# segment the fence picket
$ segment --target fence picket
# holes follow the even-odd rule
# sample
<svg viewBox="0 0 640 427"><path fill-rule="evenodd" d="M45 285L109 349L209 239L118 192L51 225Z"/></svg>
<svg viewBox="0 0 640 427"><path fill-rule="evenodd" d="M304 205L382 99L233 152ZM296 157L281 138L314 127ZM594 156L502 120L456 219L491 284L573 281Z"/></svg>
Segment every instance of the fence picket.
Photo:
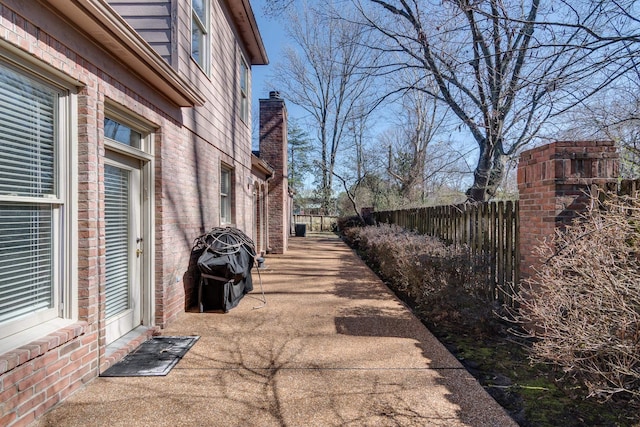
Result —
<svg viewBox="0 0 640 427"><path fill-rule="evenodd" d="M505 239L506 243L505 254L506 252L505 263L505 272L507 272L506 282L511 282L513 279L513 266L512 264L516 253L515 248L516 238L513 225L516 221L514 214L515 211L512 205L513 202L509 201L506 204L506 209L505 217L506 221L505 228L506 234ZM513 302L511 295L506 295L504 296L510 300L504 301L511 305Z"/></svg>
<svg viewBox="0 0 640 427"><path fill-rule="evenodd" d="M497 223L496 208L497 205L494 203L490 203L489 208L490 239L491 244L489 256L490 270L490 283L495 284L497 279L497 274L496 261L497 255L499 248L497 241L497 233L499 232L499 228Z"/></svg>
<svg viewBox="0 0 640 427"><path fill-rule="evenodd" d="M516 290L519 277L518 224L518 201L500 201L477 204L466 204L443 206L438 206L399 211L373 212L375 221L392 223L407 229L416 230L421 233L435 236L450 244L457 246L464 245L468 247L473 260L480 260L481 264L472 266L476 270L482 272L487 285L487 292L497 301L513 304L513 295L508 294L509 290Z"/></svg>
<svg viewBox="0 0 640 427"><path fill-rule="evenodd" d="M483 265L472 266L477 270L482 268L485 273L488 286L487 290L495 300L511 305L515 304L514 295L518 292L520 276L519 267L520 254L519 249L519 201L498 201L475 205L467 203L456 205L429 207L413 210L412 215L408 215L408 211L396 211L374 212L374 219L379 222L389 222L405 228L416 229L422 233L438 237L449 244L457 246L467 245L473 259L480 259L488 261L489 266ZM640 180L624 180L616 184L607 185L603 190L637 198L640 190Z"/></svg>

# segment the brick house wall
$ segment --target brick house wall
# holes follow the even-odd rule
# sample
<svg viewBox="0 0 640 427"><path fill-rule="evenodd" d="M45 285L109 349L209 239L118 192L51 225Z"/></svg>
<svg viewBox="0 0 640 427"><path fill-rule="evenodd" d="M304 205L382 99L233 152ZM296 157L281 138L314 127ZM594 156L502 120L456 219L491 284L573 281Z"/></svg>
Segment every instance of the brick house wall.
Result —
<svg viewBox="0 0 640 427"><path fill-rule="evenodd" d="M71 255L65 262L71 272L69 282L61 284L67 291L68 312L46 330L38 329L34 334L18 333L0 342L0 425L14 427L27 425L120 359L152 334L174 321L185 309L191 289L184 279L193 240L210 228L220 225L220 166L230 166L233 175L232 212L234 225L250 234L254 226L253 190L247 183L252 174L250 120L246 123L238 118L237 63L243 56L249 64L265 63L267 58L255 58L238 36L243 31L232 19L225 1L211 1L212 31L220 44L211 63L218 64L207 77L189 57L190 33L190 1L177 1L176 13L180 14L171 64L163 64L163 59L133 35L126 33L138 46L121 50L123 55L134 49L149 69L147 73L134 71L135 65L111 50L115 46L97 35L86 37L93 28L81 27L96 18L115 25L121 21L101 17L79 18L72 2L56 0L7 0L0 3L0 60L64 83L73 99L71 133L74 158L67 176L75 192L67 205L76 237L64 241ZM106 257L104 172L106 153L111 150L104 142L104 118L114 109L138 120L151 129L152 143L146 150L143 170L148 186L143 194L149 202L148 217L150 234L144 248L148 287L142 290L149 303L144 307L143 326L107 346L105 328L105 263ZM172 68L154 73L153 66Z"/></svg>

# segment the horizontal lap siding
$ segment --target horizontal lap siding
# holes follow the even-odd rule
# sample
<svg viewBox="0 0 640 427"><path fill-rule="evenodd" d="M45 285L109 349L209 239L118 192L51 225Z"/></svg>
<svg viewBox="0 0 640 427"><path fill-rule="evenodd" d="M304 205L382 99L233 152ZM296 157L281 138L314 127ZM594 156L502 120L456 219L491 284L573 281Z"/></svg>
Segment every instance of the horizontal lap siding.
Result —
<svg viewBox="0 0 640 427"><path fill-rule="evenodd" d="M116 0L110 0L109 5L132 26L141 36L148 43L169 63L171 63L171 1L145 0L134 1Z"/></svg>

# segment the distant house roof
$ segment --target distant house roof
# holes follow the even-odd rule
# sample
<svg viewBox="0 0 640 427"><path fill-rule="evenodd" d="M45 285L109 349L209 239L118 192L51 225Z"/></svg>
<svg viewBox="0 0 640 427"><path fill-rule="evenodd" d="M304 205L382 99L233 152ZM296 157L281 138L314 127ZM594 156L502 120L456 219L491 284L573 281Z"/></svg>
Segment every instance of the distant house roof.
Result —
<svg viewBox="0 0 640 427"><path fill-rule="evenodd" d="M265 161L259 158L259 152L253 150L251 158L252 166L252 170L254 170L264 174L266 178L272 177L275 172L273 168Z"/></svg>

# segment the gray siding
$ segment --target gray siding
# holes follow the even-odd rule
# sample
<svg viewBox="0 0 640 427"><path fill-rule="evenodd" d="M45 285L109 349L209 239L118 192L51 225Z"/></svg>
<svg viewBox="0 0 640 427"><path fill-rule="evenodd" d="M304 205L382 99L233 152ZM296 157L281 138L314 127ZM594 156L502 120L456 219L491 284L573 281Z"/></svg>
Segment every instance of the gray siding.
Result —
<svg viewBox="0 0 640 427"><path fill-rule="evenodd" d="M171 0L109 0L108 3L121 16L169 63L171 63Z"/></svg>

